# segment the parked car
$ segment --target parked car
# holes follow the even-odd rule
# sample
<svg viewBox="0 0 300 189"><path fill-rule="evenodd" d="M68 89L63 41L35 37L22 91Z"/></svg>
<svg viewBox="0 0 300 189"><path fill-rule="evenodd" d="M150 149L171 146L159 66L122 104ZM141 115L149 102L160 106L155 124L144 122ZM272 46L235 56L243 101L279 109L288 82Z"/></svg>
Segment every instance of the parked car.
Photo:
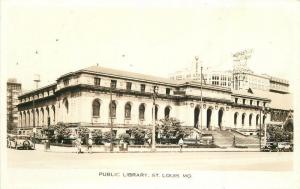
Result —
<svg viewBox="0 0 300 189"><path fill-rule="evenodd" d="M278 146L277 147L279 151L285 151L286 152L291 151L291 144L288 142L278 142Z"/></svg>
<svg viewBox="0 0 300 189"><path fill-rule="evenodd" d="M15 140L16 136L17 135L9 134L7 136L7 147L10 148L14 147L15 145Z"/></svg>
<svg viewBox="0 0 300 189"><path fill-rule="evenodd" d="M264 145L264 147L260 150L267 152L279 152L278 143L279 142L267 142L265 147Z"/></svg>
<svg viewBox="0 0 300 189"><path fill-rule="evenodd" d="M34 146L32 140L31 142L31 137L27 135L15 135L13 138L12 136L10 140L9 138L9 142L8 146L11 148L20 149L24 149L28 150L30 149L34 149Z"/></svg>

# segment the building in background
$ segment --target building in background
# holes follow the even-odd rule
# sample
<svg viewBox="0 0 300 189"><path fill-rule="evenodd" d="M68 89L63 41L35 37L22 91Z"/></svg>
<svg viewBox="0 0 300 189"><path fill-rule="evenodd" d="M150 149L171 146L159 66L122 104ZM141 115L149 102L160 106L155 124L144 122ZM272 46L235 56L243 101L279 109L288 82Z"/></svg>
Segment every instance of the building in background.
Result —
<svg viewBox="0 0 300 189"><path fill-rule="evenodd" d="M232 82L232 71L223 71L214 69L210 67L205 67L202 61L200 61L198 57L197 58L196 56L190 67L178 71L169 75L169 78L172 80L183 81L181 80L188 81L196 81L201 82L201 66L202 68L202 79L203 84L205 84L224 87L229 88L231 88Z"/></svg>
<svg viewBox="0 0 300 189"><path fill-rule="evenodd" d="M18 101L18 97L21 93L22 91L22 87L21 83L18 83L16 79L8 79L7 84L7 128L8 132L12 131L13 129L17 127L18 123L18 107L17 109Z"/></svg>
<svg viewBox="0 0 300 189"><path fill-rule="evenodd" d="M184 81L201 81L201 66L202 68L202 80L203 84L211 85L230 88L234 90L248 90L249 88L252 90L257 90L268 91L273 93L288 94L289 92L289 84L288 80L272 76L265 74L259 74L255 73L248 67L247 62L250 56L251 51L242 51L233 55L233 70L219 70L214 68L206 67L196 56L190 67L177 71L169 75L171 80Z"/></svg>

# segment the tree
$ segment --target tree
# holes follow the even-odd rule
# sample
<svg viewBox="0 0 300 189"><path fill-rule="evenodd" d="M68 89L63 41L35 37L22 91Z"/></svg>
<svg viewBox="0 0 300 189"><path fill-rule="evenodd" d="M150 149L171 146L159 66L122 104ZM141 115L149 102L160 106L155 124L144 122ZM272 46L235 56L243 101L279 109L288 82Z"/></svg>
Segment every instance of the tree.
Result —
<svg viewBox="0 0 300 189"><path fill-rule="evenodd" d="M144 145L142 144L144 144L146 139L146 135L147 131L143 129L136 127L130 130L131 134L131 135L134 139L134 144Z"/></svg>
<svg viewBox="0 0 300 189"><path fill-rule="evenodd" d="M49 126L49 128L42 129L44 133L47 129L48 132L52 131L50 135L49 133L49 137L51 138L52 141L54 138L55 142L61 143L63 139L69 138L72 134L72 133L71 129L67 128L67 126L63 123L60 122L55 125Z"/></svg>
<svg viewBox="0 0 300 189"><path fill-rule="evenodd" d="M100 129L96 129L92 131L92 136L95 142L95 144L101 144L102 142L102 131Z"/></svg>
<svg viewBox="0 0 300 189"><path fill-rule="evenodd" d="M83 144L87 144L87 141L89 136L90 130L88 128L84 127L79 127L78 132L77 130L78 135L81 139L83 143Z"/></svg>
<svg viewBox="0 0 300 189"><path fill-rule="evenodd" d="M129 143L130 139L130 135L126 133L123 133L119 135L119 138L124 141L124 142Z"/></svg>
<svg viewBox="0 0 300 189"><path fill-rule="evenodd" d="M282 128L278 126L271 125L267 127L267 135L270 141L274 141L278 142L289 141L293 139L293 133L291 132L289 132Z"/></svg>
<svg viewBox="0 0 300 189"><path fill-rule="evenodd" d="M104 142L111 142L111 131L107 131L103 133L102 138ZM112 130L112 139L115 139L116 137L115 131L114 133Z"/></svg>
<svg viewBox="0 0 300 189"><path fill-rule="evenodd" d="M288 132L293 132L293 121L294 120L290 119L284 124L284 130Z"/></svg>
<svg viewBox="0 0 300 189"><path fill-rule="evenodd" d="M175 138L178 140L181 138L185 138L191 135L192 133L192 128L186 128L182 127L182 122L175 118L171 118L167 119L161 119L159 124L157 126L157 130L160 134L160 137L169 139L170 138Z"/></svg>

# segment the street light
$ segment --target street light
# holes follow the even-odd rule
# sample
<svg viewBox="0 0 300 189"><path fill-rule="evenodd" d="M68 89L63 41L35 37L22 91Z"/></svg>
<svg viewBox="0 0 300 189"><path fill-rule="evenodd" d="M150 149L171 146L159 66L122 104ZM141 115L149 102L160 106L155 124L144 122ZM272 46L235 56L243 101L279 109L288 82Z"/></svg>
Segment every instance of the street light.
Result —
<svg viewBox="0 0 300 189"><path fill-rule="evenodd" d="M36 127L35 122L36 122L35 117L36 112L35 107L35 95L33 92L33 102L32 100L33 104L32 106L33 114L33 139L34 149L35 147L35 135L37 131L35 125ZM38 84L40 81L40 76L37 74L35 74L34 77L34 81L36 85L36 91L38 88Z"/></svg>
<svg viewBox="0 0 300 189"><path fill-rule="evenodd" d="M267 141L267 134L266 136L267 130L267 125L264 121L264 145L266 145ZM267 107L266 107L263 113L264 113L264 115L269 113L270 111L271 110Z"/></svg>
<svg viewBox="0 0 300 189"><path fill-rule="evenodd" d="M113 133L112 135L113 129L113 125L112 110L112 85L111 83L110 90L110 108L109 106L110 110L110 139L111 137L110 146L110 152L113 152Z"/></svg>
<svg viewBox="0 0 300 189"><path fill-rule="evenodd" d="M259 142L260 150L262 146L261 142L262 144L261 140L261 136L262 124L261 118L262 112L264 116L269 112L269 108L262 106L264 107L260 108L260 125L259 138ZM265 118L264 120L264 124L263 122L264 128L264 145L266 145L266 135L267 129L266 131L267 125L266 127Z"/></svg>
<svg viewBox="0 0 300 189"><path fill-rule="evenodd" d="M153 97L152 95L153 101L152 116L152 146L151 150L152 152L156 151L155 140L155 130L156 120L155 113L156 105L155 101L158 93L158 86L153 86Z"/></svg>

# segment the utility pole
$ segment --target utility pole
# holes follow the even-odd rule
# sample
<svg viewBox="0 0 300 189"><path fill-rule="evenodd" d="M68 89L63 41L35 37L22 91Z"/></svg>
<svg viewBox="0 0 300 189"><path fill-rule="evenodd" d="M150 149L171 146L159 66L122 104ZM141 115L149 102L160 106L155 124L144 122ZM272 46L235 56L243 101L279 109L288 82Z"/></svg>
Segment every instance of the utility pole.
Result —
<svg viewBox="0 0 300 189"><path fill-rule="evenodd" d="M153 86L153 100L152 115L152 146L151 151L154 152L156 151L155 133L156 133L155 129L156 123L156 119L155 115L156 111L155 113L156 107L156 98L158 87L159 86Z"/></svg>
<svg viewBox="0 0 300 189"><path fill-rule="evenodd" d="M261 122L261 113L262 109L260 107L260 123L259 136L259 147L261 151L261 130L262 129L261 125L262 127Z"/></svg>
<svg viewBox="0 0 300 189"><path fill-rule="evenodd" d="M266 146L267 140L267 134L266 136L267 131L267 127L266 120L268 112L269 112L269 108L267 107L264 112L264 114L266 117L264 123L263 122L264 128L264 146Z"/></svg>
<svg viewBox="0 0 300 189"><path fill-rule="evenodd" d="M110 90L110 135L111 139L110 144L110 152L113 152L113 124L112 109L112 85L111 83Z"/></svg>
<svg viewBox="0 0 300 189"><path fill-rule="evenodd" d="M201 93L200 98L200 125L201 131L203 129L202 126L202 110L203 112L202 106L203 102L201 101L203 101L202 96L202 72L203 68L201 64L201 77L200 82L201 80L200 84L201 82L200 89Z"/></svg>
<svg viewBox="0 0 300 189"><path fill-rule="evenodd" d="M203 102L202 95L202 81L203 77L202 79L203 75L202 71L203 69L202 65L201 63L200 80L200 93L201 91L200 98L200 128L202 131L202 109L203 111L202 106ZM199 61L198 63L199 58L200 57L196 56L195 57L196 62L195 60L196 67L195 68L196 76L198 76L198 67ZM197 126L199 130L198 122L197 125Z"/></svg>
<svg viewBox="0 0 300 189"><path fill-rule="evenodd" d="M36 132L35 123L35 112L36 114L35 107L35 94L33 94L33 105L32 109L33 115L33 144L35 149L35 136ZM34 76L34 81L36 85L36 89L38 89L38 84L40 81L40 75L36 74Z"/></svg>

